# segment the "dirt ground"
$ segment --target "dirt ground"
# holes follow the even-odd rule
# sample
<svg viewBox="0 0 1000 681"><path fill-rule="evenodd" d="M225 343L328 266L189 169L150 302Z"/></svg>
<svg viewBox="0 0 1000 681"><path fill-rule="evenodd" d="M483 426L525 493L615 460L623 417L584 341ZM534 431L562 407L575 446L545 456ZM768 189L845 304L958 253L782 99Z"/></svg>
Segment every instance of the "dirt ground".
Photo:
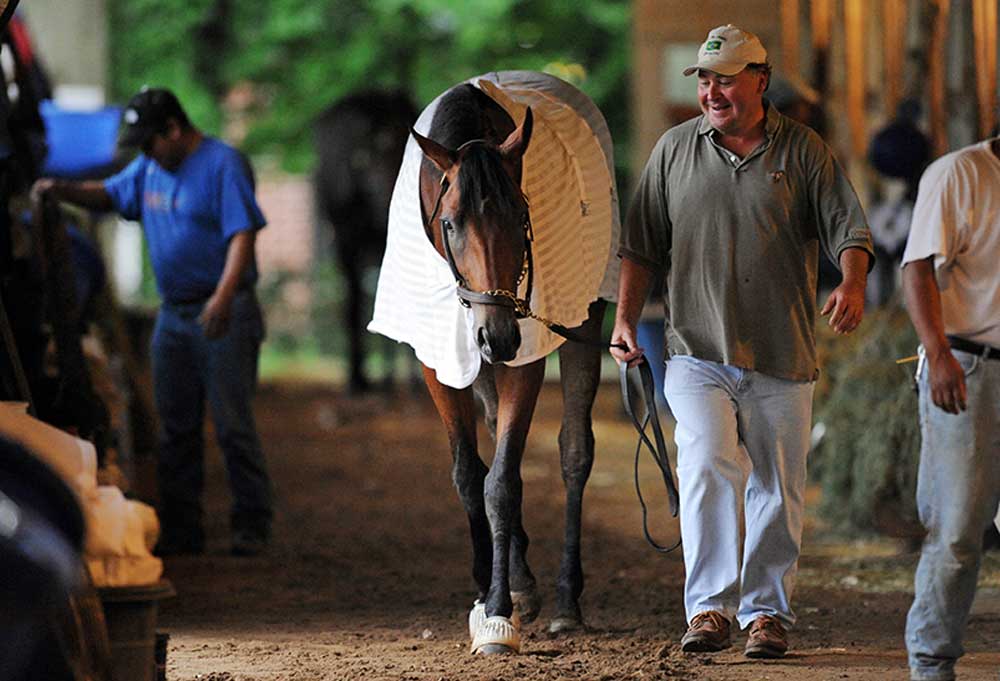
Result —
<svg viewBox="0 0 1000 681"><path fill-rule="evenodd" d="M598 456L585 499L583 555L587 581L582 603L588 631L556 638L547 634L561 537L563 495L556 445L561 399L555 384L544 387L523 467L526 528L532 540L529 558L546 600L539 619L525 626L522 655L486 658L469 654L466 615L475 595L469 565L470 550L464 513L450 482L450 460L443 431L429 399L423 393L351 400L331 389L287 383L264 385L259 400L259 423L277 489L276 541L268 555L253 559L229 557L226 525L228 497L217 451L210 451L208 490L209 551L206 556L168 559L165 570L178 595L162 604L158 628L170 634L167 671L170 681L303 681L340 679L459 680L569 679L870 680L887 681L907 679L902 630L911 595L914 554L888 541L844 542L828 537L815 517L810 520L795 601L800 623L791 633L791 653L782 661L750 661L742 656L743 636L738 635L732 650L712 655L681 654L683 565L679 553L660 557L642 539L640 511L632 484L633 432L621 413L615 385L602 386L594 413ZM987 559L960 669L961 679L997 679L1000 662L1000 562L994 553ZM663 490L650 463L643 463L644 493L654 499L652 530L662 543L676 537L676 523L668 518Z"/></svg>

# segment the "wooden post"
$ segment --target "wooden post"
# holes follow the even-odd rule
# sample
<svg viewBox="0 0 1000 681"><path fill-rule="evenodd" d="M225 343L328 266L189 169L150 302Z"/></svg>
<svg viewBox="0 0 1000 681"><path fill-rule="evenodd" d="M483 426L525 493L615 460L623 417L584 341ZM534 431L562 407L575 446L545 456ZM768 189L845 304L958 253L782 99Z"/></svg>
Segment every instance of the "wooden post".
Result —
<svg viewBox="0 0 1000 681"><path fill-rule="evenodd" d="M794 76L798 76L800 71L799 60L799 0L782 0L781 5L782 62L784 73Z"/></svg>
<svg viewBox="0 0 1000 681"><path fill-rule="evenodd" d="M95 392L81 343L79 318L80 310L76 299L74 266L70 252L69 238L58 205L52 199L42 199L35 207L33 229L44 264L46 318L51 325L59 379L57 393L50 407L61 427L74 426L80 437L90 440L97 448L98 466L103 464L110 432L110 417L106 405Z"/></svg>
<svg viewBox="0 0 1000 681"><path fill-rule="evenodd" d="M928 49L928 84L930 99L929 112L930 130L934 157L942 156L948 149L947 126L945 101L946 45L950 0L932 0L929 8L932 13L931 22L931 37Z"/></svg>
<svg viewBox="0 0 1000 681"><path fill-rule="evenodd" d="M20 358L12 328L3 303L2 291L0 291L0 337L6 357L0 359L0 361L5 361L8 366L0 366L0 376L2 380L3 398L16 400L27 402L27 410L30 415L37 416L30 389ZM4 369L9 369L10 374Z"/></svg>
<svg viewBox="0 0 1000 681"><path fill-rule="evenodd" d="M865 99L866 86L864 26L865 21L864 10L864 0L845 0L844 6L845 28L846 94L849 130L851 134L851 151L854 158L863 158L867 147Z"/></svg>
<svg viewBox="0 0 1000 681"><path fill-rule="evenodd" d="M978 108L979 139L989 137L996 123L997 38L997 0L973 0L972 12L973 16L973 48Z"/></svg>
<svg viewBox="0 0 1000 681"><path fill-rule="evenodd" d="M884 67L884 99L883 104L886 117L893 118L902 97L902 87L904 80L903 68L906 46L907 8L906 0L883 0L882 34L883 42L882 50Z"/></svg>
<svg viewBox="0 0 1000 681"><path fill-rule="evenodd" d="M829 62L831 23L830 0L812 0L810 8L810 15L814 55L813 86L820 94L821 98L826 103L829 99Z"/></svg>

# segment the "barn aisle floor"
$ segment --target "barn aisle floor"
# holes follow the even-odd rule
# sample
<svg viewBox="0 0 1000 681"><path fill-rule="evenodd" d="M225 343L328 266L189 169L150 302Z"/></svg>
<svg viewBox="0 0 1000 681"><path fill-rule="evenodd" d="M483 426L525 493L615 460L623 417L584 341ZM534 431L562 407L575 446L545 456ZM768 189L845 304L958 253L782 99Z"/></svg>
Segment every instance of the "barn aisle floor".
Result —
<svg viewBox="0 0 1000 681"><path fill-rule="evenodd" d="M475 595L470 574L467 524L452 485L445 436L432 405L423 393L350 400L332 389L305 384L270 383L263 386L258 405L259 424L277 488L278 512L274 545L266 556L251 559L229 557L226 525L228 497L217 450L210 450L207 494L209 550L206 556L167 559L166 570L179 595L161 605L159 628L170 633L167 675L171 681L303 681L343 679L541 679L657 679L902 681L907 678L902 633L916 555L890 540L844 542L828 536L815 516L810 520L795 600L800 622L791 633L791 654L782 661L749 661L741 655L745 636L737 635L733 649L714 655L683 655L678 646L685 623L680 601L683 571L680 555L657 556L642 539L640 510L632 484L633 432L622 415L616 385L602 385L594 417L598 456L585 499L584 568L588 579L582 603L589 630L571 637L551 637L546 630L551 614L562 522L562 489L556 445L561 401L557 385L545 385L524 463L525 524L532 541L529 557L546 601L538 620L525 626L522 655L488 659L469 655L466 616ZM1000 559L995 552L987 557L960 678L996 680L1000 661ZM676 523L668 518L664 493L651 464L643 461L644 494L653 500L652 532L662 543L676 537Z"/></svg>

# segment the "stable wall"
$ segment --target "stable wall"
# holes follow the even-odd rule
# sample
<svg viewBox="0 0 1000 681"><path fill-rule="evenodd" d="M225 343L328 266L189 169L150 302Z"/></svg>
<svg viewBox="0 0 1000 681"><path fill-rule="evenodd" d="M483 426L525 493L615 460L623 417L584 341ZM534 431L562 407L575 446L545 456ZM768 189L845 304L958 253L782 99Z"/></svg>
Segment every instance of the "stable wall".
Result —
<svg viewBox="0 0 1000 681"><path fill-rule="evenodd" d="M770 62L779 70L781 66L781 29L780 14L773 0L635 0L633 27L633 113L635 140L632 151L632 166L637 176L656 141L666 128L678 122L685 104L697 106L692 94L695 86L693 78L684 78L677 67L687 51L696 60L698 47L710 29L730 22L758 34L768 52ZM688 93L686 99L682 93L686 86Z"/></svg>
<svg viewBox="0 0 1000 681"><path fill-rule="evenodd" d="M54 85L60 88L82 86L104 98L107 91L108 81L108 26L105 0L23 0L19 5L18 10L25 20L37 50Z"/></svg>

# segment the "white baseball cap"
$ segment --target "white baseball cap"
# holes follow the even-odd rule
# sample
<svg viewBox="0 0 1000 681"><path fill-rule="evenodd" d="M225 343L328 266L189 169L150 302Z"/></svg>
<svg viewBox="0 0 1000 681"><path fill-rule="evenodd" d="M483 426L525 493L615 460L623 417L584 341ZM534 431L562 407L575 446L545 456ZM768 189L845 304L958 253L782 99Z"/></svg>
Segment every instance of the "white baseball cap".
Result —
<svg viewBox="0 0 1000 681"><path fill-rule="evenodd" d="M758 37L750 32L744 31L730 24L711 29L698 52L698 62L684 69L683 76L689 76L702 69L728 76L736 75L749 64L762 64L767 62L767 54Z"/></svg>

